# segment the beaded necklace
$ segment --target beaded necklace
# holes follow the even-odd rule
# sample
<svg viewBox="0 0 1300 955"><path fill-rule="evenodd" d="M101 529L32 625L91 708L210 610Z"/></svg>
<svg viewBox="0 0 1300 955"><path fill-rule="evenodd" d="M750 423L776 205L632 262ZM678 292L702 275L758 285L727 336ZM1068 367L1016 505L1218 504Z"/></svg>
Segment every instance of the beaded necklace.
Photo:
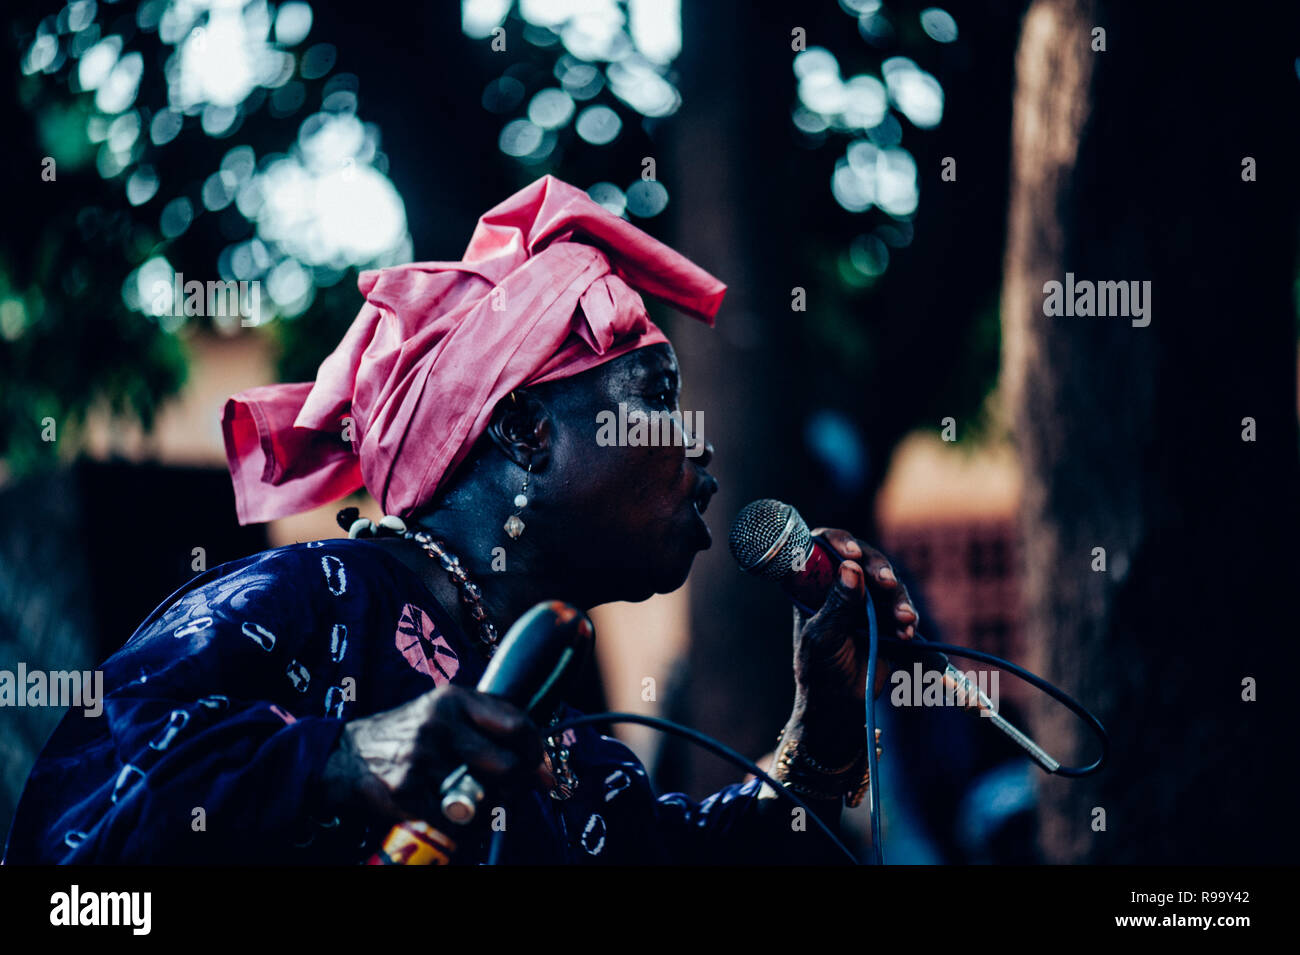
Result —
<svg viewBox="0 0 1300 955"><path fill-rule="evenodd" d="M457 588L468 612L479 628L479 639L489 659L494 654L500 640L500 633L489 618L483 603L481 590L469 577L458 557L443 544L424 531L402 530L400 536L416 543L441 565ZM547 736L545 740L545 757L548 767L557 782L550 794L556 800L567 800L577 787L579 781L569 765L570 753L562 738ZM559 722L558 711L550 720L551 727Z"/></svg>

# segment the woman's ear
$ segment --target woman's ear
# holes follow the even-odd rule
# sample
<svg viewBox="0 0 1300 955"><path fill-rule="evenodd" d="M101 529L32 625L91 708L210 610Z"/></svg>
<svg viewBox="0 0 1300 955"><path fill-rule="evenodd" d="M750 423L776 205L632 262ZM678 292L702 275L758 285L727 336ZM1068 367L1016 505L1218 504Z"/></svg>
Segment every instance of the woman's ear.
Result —
<svg viewBox="0 0 1300 955"><path fill-rule="evenodd" d="M510 395L498 402L488 426L487 432L493 442L504 455L522 468L531 467L533 472L540 472L548 465L553 429L551 413L543 402L532 392L524 388L516 388Z"/></svg>

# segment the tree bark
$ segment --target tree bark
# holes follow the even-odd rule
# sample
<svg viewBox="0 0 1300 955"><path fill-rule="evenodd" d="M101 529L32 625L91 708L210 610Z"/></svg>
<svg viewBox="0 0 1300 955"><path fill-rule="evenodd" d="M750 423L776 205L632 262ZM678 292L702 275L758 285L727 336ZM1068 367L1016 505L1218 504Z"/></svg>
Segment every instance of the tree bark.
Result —
<svg viewBox="0 0 1300 955"><path fill-rule="evenodd" d="M1035 0L1025 18L1016 62L1011 193L1002 309L1005 386L1014 410L1024 472L1027 635L1047 676L1096 712L1112 734L1111 762L1100 774L1080 780L1045 779L1039 813L1045 853L1056 862L1178 863L1290 861L1294 827L1278 828L1292 797L1294 746L1278 746L1286 727L1268 717L1288 688L1276 675L1298 621L1288 590L1295 586L1297 514L1296 328L1292 288L1297 260L1296 110L1299 88L1292 68L1295 12L1195 2L1161 10L1120 0ZM1151 281L1149 325L1137 328L1128 318L1046 316L1044 282L1064 282L1069 271L1080 281ZM1088 762L1096 751L1085 728L1060 707L1044 703L1036 709L1036 733L1066 763ZM1242 699L1247 680L1257 680L1258 703ZM1257 181L1243 181L1244 158L1256 162ZM1094 570L1094 548L1105 548L1105 571ZM1247 417L1254 420L1257 440L1243 440ZM1105 52L1093 49L1097 27L1105 30Z"/></svg>
<svg viewBox="0 0 1300 955"><path fill-rule="evenodd" d="M740 573L728 551L726 536L737 510L756 497L803 499L797 490L809 476L791 466L790 453L799 447L805 388L792 361L801 316L790 311L791 287L808 284L789 251L798 238L799 192L782 187L788 181L791 77L772 63L791 60L791 14L772 0L741 8L733 4L685 4L683 9L682 110L673 120L661 173L669 182L676 247L722 278L730 288L715 330L691 321L675 321L671 333L683 367L684 408L705 410L703 436L716 446L713 470L721 486L708 514L715 545L697 558L689 583L691 643L675 681L680 691L670 714L754 757L771 749L789 714L793 694L790 607L777 589ZM655 779L660 790L681 786L701 796L741 777L739 771L717 759L670 744Z"/></svg>

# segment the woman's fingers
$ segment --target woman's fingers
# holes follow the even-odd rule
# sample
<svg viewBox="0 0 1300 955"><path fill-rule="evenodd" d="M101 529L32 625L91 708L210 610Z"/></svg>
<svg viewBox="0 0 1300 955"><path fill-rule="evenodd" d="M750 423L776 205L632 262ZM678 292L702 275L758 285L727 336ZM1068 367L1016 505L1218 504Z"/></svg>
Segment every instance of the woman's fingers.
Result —
<svg viewBox="0 0 1300 955"><path fill-rule="evenodd" d="M861 560L866 553L860 541L846 531L834 528L818 528L812 531L812 536L821 536L845 559Z"/></svg>
<svg viewBox="0 0 1300 955"><path fill-rule="evenodd" d="M427 722L429 767L436 778L428 780L436 788L456 765L464 764L477 781L486 786L494 784L525 784L535 780L546 782L548 777L541 772L543 747L538 730L522 711L505 700L469 689L448 686L432 693L435 701Z"/></svg>
<svg viewBox="0 0 1300 955"><path fill-rule="evenodd" d="M352 787L362 799L384 812L403 814L412 819L439 813L439 788L449 775L463 764L483 787L507 790L539 782L551 789L554 780L542 765L543 742L537 729L524 712L503 699L448 684L385 712L350 721L345 732L350 753L360 762Z"/></svg>
<svg viewBox="0 0 1300 955"><path fill-rule="evenodd" d="M482 732L496 737L509 738L524 735L532 724L523 712L503 699L474 691L465 691L460 695L465 716Z"/></svg>
<svg viewBox="0 0 1300 955"><path fill-rule="evenodd" d="M543 748L539 732L523 712L505 700L473 691L464 694L464 708L467 719L453 739L453 745L473 772L478 770L492 777L518 781L525 777L534 775L542 760Z"/></svg>
<svg viewBox="0 0 1300 955"><path fill-rule="evenodd" d="M476 780L485 785L497 782L519 782L523 776L532 776L537 764L526 766L518 753L483 736L471 733L464 733L453 737L453 752L462 760Z"/></svg>
<svg viewBox="0 0 1300 955"><path fill-rule="evenodd" d="M910 639L915 635L919 615L904 585L899 581L890 561L884 554L846 531L834 528L818 528L811 533L822 538L845 560L853 560L859 563L865 571L877 603L891 606L898 636L904 639Z"/></svg>

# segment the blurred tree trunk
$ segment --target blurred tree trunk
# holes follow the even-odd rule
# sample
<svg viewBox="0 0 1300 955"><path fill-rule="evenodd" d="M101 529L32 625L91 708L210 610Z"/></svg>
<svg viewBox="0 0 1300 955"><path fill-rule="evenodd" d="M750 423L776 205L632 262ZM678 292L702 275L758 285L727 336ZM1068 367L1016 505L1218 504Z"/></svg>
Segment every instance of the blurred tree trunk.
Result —
<svg viewBox="0 0 1300 955"><path fill-rule="evenodd" d="M1028 635L1048 676L1095 710L1112 734L1112 763L1102 774L1083 780L1046 779L1040 818L1047 857L1059 862L1248 862L1289 860L1294 828L1278 829L1293 801L1294 751L1287 726L1266 717L1290 689L1278 675L1298 626L1291 593L1297 578L1297 448L1296 329L1292 287L1297 264L1296 79L1292 63L1297 29L1295 9L1190 2L1174 8L1107 0L1035 0L1025 18L1016 64L1012 180L1003 304L1004 368L1024 465ZM1150 325L1136 328L1125 318L1045 316L1043 284L1069 271L1079 280L1151 281ZM1044 704L1036 714L1039 737L1068 762L1087 762L1094 752L1086 730L1060 708ZM1259 703L1242 700L1245 679L1256 679ZM1258 181L1242 181L1245 157L1256 161ZM1105 548L1106 572L1093 571L1094 548ZM1104 28L1106 51L1093 51L1095 27ZM1242 440L1246 418L1253 419L1258 439Z"/></svg>
<svg viewBox="0 0 1300 955"><path fill-rule="evenodd" d="M793 276L789 246L797 230L798 192L781 189L792 150L748 145L788 141L791 76L771 63L791 58L789 14L769 0L750 6L692 3L683 5L682 109L674 119L659 176L669 182L675 232L672 244L723 279L730 289L715 330L691 321L675 321L671 331L683 368L685 409L706 409L702 433L717 449L712 469L721 487L708 512L715 545L697 558L690 580L690 648L676 682L680 689L671 715L754 756L771 749L790 709L793 694L789 605L775 589L740 573L725 544L729 524L741 506L759 496L799 500L800 475L788 456L797 451L802 408L790 356L798 318L790 310L790 287L809 282ZM655 781L661 789L681 786L701 795L739 778L739 771L716 759L674 745L666 747Z"/></svg>

